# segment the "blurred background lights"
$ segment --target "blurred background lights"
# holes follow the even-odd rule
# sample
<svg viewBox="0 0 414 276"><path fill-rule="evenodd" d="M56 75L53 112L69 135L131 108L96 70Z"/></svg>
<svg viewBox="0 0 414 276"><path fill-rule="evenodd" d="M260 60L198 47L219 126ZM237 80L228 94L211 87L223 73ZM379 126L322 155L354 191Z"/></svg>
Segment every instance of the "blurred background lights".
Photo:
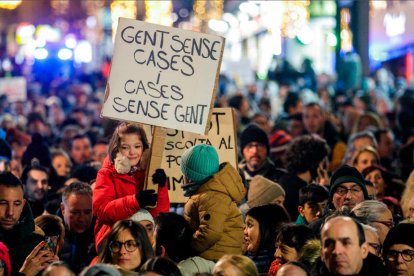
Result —
<svg viewBox="0 0 414 276"><path fill-rule="evenodd" d="M68 34L65 38L65 46L68 48L72 49L76 47L77 42L75 36L72 34Z"/></svg>
<svg viewBox="0 0 414 276"><path fill-rule="evenodd" d="M47 49L45 48L37 48L36 50L35 48L34 55L35 59L39 60L43 60L47 58L49 54Z"/></svg>
<svg viewBox="0 0 414 276"><path fill-rule="evenodd" d="M222 33L226 32L229 28L229 26L227 22L221 20L211 19L210 21L209 19L208 25L211 30L218 32L222 32Z"/></svg>
<svg viewBox="0 0 414 276"><path fill-rule="evenodd" d="M74 59L76 63L88 63L92 61L92 48L91 44L87 41L85 40L81 40L83 41L79 41L79 42L74 50Z"/></svg>
<svg viewBox="0 0 414 276"><path fill-rule="evenodd" d="M73 54L72 50L71 50L67 48L63 48L58 51L58 58L62 60L68 60L72 58Z"/></svg>

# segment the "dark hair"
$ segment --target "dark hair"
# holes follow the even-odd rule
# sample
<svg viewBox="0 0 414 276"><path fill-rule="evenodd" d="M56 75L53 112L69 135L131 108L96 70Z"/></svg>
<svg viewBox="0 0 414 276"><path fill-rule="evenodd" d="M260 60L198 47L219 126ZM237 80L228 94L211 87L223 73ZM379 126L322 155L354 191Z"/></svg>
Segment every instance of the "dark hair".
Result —
<svg viewBox="0 0 414 276"><path fill-rule="evenodd" d="M314 107L318 107L321 113L321 115L323 111L320 104L317 102L311 102L307 103L304 107L305 108Z"/></svg>
<svg viewBox="0 0 414 276"><path fill-rule="evenodd" d="M155 250L157 255L161 255L161 245L166 249L166 254L169 258L177 263L183 260L195 255L193 251L190 246L193 232L188 222L184 218L184 217L175 213L169 212L171 213L160 213L155 219L155 225L157 229L157 233L155 236Z"/></svg>
<svg viewBox="0 0 414 276"><path fill-rule="evenodd" d="M75 167L75 168L70 175L70 178L75 178L82 182L89 183L93 180L97 178L98 169L94 167L91 163L84 163L82 164Z"/></svg>
<svg viewBox="0 0 414 276"><path fill-rule="evenodd" d="M257 206L252 208L247 212L246 216L249 216L253 218L258 222L259 226L260 242L258 250L256 253L256 255L262 250L268 250L273 253L275 249L275 240L276 234L282 223L289 222L290 218L288 214L285 209L281 206L277 204L267 204L265 205Z"/></svg>
<svg viewBox="0 0 414 276"><path fill-rule="evenodd" d="M299 253L307 241L315 238L315 237L312 231L308 226L304 225L298 225L291 223L283 224L279 230L276 239L276 243L281 243L294 248Z"/></svg>
<svg viewBox="0 0 414 276"><path fill-rule="evenodd" d="M73 144L75 140L86 139L88 140L91 146L92 146L91 139L85 134L78 134L74 135L71 139L69 147L69 150L72 150Z"/></svg>
<svg viewBox="0 0 414 276"><path fill-rule="evenodd" d="M165 257L163 257L157 256L159 257L154 257L146 261L141 268L140 272L145 273L141 275L143 275L147 272L154 272L159 275L168 276L180 276L182 275L179 269L175 263L169 259Z"/></svg>
<svg viewBox="0 0 414 276"><path fill-rule="evenodd" d="M314 184L310 184L300 188L299 193L299 206L303 206L306 204L304 203L315 204L321 202L328 199L329 195L329 193L326 188L322 186Z"/></svg>
<svg viewBox="0 0 414 276"><path fill-rule="evenodd" d="M13 187L13 188L18 187L20 187L23 191L23 185L21 181L13 174L12 173L7 171L2 171L4 172L0 172L0 186Z"/></svg>
<svg viewBox="0 0 414 276"><path fill-rule="evenodd" d="M40 165L39 161L37 158L33 158L28 166L25 167L22 173L21 180L24 185L26 185L26 184L28 177L30 171L35 170L44 172L47 176L48 181L50 177L50 175L49 170L45 167Z"/></svg>
<svg viewBox="0 0 414 276"><path fill-rule="evenodd" d="M59 236L59 244L63 245L65 232L65 228L61 218L55 215L45 214L44 215L38 216L34 221L37 226L42 229L46 237L47 236Z"/></svg>
<svg viewBox="0 0 414 276"><path fill-rule="evenodd" d="M290 107L295 107L300 100L298 93L290 91L289 91L287 95L283 104L283 108L285 113L288 113Z"/></svg>
<svg viewBox="0 0 414 276"><path fill-rule="evenodd" d="M291 143L286 153L285 158L285 164L287 171L294 174L298 173L302 173L308 171L308 170L315 171L319 164L324 158L328 156L329 151L329 147L325 140L315 135L304 135L294 139Z"/></svg>
<svg viewBox="0 0 414 276"><path fill-rule="evenodd" d="M144 150L148 149L149 145L146 134L142 126L136 123L122 122L117 127L114 132L112 137L110 140L108 148L108 154L111 161L112 162L114 162L116 155L119 151L120 141L122 136L124 135L131 134L135 134L139 136L143 144Z"/></svg>
<svg viewBox="0 0 414 276"><path fill-rule="evenodd" d="M228 106L237 110L240 110L242 103L245 98L243 95L233 95L228 101Z"/></svg>
<svg viewBox="0 0 414 276"><path fill-rule="evenodd" d="M65 203L71 194L80 195L86 195L91 197L92 199L92 190L90 185L89 184L78 181L75 181L65 188L62 194L62 202L64 202Z"/></svg>
<svg viewBox="0 0 414 276"><path fill-rule="evenodd" d="M128 230L134 238L139 246L138 247L140 251L141 259L141 263L136 270L138 271L141 265L146 262L150 258L154 256L154 254L151 245L147 235L146 230L142 225L131 220L122 220L115 223L114 225L105 237L103 244L103 250L99 256L99 261L103 263L112 263L112 257L110 249L110 243L114 241L122 230Z"/></svg>

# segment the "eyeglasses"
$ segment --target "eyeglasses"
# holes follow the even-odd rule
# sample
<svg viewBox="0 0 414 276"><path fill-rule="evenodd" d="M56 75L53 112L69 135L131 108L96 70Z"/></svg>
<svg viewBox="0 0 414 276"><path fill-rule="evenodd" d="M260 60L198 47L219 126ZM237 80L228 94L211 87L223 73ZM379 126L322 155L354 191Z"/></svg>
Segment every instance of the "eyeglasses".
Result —
<svg viewBox="0 0 414 276"><path fill-rule="evenodd" d="M368 243L369 245L370 246L378 253L376 254L379 254L380 256L382 248L381 244L375 243L370 243L370 242Z"/></svg>
<svg viewBox="0 0 414 276"><path fill-rule="evenodd" d="M407 262L411 262L414 258L414 250L407 250L409 249L401 251L391 250L390 249L387 253L387 257L386 255L387 260L392 261L394 261L398 259L398 255L401 255L402 259Z"/></svg>
<svg viewBox="0 0 414 276"><path fill-rule="evenodd" d="M354 195L355 195L361 192L362 192L362 190L360 186L354 186L350 188L346 188L346 187L339 186L334 192L342 196L346 195L348 192L349 190L353 196Z"/></svg>
<svg viewBox="0 0 414 276"><path fill-rule="evenodd" d="M258 149L256 150L261 150L266 149L266 145L265 145L261 143L253 142L248 143L245 147L248 151L249 150L255 147Z"/></svg>
<svg viewBox="0 0 414 276"><path fill-rule="evenodd" d="M123 243L118 241L114 241L110 243L109 247L112 253L117 253L122 250L122 246L125 246L126 251L130 252L134 252L138 247L138 245L136 241L132 240L129 240Z"/></svg>
<svg viewBox="0 0 414 276"><path fill-rule="evenodd" d="M392 221L372 221L374 222L382 224L391 229L392 228L394 227L394 222Z"/></svg>

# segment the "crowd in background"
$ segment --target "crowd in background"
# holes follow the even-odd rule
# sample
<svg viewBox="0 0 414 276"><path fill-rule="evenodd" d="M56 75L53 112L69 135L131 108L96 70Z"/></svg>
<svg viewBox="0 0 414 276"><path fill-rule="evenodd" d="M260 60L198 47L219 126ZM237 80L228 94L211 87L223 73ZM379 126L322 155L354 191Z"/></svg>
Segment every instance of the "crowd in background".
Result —
<svg viewBox="0 0 414 276"><path fill-rule="evenodd" d="M0 95L0 248L0 270L7 275L53 275L122 275L153 272L157 275L290 275L296 271L297 275L414 275L414 225L411 220L414 216L414 90L400 78L395 78L388 69L381 68L373 75L353 84L340 82L325 74L316 75L310 60L306 60L301 71L293 70L286 61L269 74L269 79L241 87L227 77L221 75L215 101L215 107L232 107L236 113L239 167L235 168L227 163L220 164L216 150L208 145L198 145L186 150L180 162L185 181L182 192L190 199L184 204L171 204L168 197L168 179L161 167L153 176L147 176L145 170L150 144L144 131L139 124L109 120L101 117L106 80L100 73L79 76L70 80L56 79L46 85L33 82L28 82L27 101L10 102L5 95ZM146 177L157 185L157 191L142 189Z"/></svg>

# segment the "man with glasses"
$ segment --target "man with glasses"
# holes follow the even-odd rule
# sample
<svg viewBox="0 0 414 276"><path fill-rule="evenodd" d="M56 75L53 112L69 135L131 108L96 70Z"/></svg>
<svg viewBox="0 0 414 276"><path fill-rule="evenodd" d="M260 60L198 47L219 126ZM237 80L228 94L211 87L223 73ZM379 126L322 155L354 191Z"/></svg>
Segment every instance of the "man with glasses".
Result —
<svg viewBox="0 0 414 276"><path fill-rule="evenodd" d="M414 224L406 223L401 223L390 230L384 242L383 251L383 256L388 270L391 275L401 275L414 276Z"/></svg>

